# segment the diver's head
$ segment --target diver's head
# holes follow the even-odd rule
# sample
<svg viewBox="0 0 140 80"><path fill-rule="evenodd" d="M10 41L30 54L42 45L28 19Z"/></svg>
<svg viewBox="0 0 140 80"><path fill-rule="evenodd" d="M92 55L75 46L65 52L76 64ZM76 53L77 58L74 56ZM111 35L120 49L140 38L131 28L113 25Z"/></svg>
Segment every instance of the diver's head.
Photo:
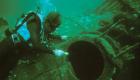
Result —
<svg viewBox="0 0 140 80"><path fill-rule="evenodd" d="M56 12L50 12L47 16L44 23L44 27L46 32L49 33L54 32L56 28L60 25L61 21L60 23L60 14Z"/></svg>

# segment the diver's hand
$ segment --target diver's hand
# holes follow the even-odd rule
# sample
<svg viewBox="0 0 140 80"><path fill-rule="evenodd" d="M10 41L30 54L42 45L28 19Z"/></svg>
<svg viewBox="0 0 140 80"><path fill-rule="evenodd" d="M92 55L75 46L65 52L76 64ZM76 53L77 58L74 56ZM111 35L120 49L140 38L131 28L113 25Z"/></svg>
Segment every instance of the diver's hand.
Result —
<svg viewBox="0 0 140 80"><path fill-rule="evenodd" d="M68 39L68 36L64 35L60 37L62 38L60 39L64 40Z"/></svg>
<svg viewBox="0 0 140 80"><path fill-rule="evenodd" d="M68 55L69 53L60 49L54 49L53 52L55 55L60 57Z"/></svg>

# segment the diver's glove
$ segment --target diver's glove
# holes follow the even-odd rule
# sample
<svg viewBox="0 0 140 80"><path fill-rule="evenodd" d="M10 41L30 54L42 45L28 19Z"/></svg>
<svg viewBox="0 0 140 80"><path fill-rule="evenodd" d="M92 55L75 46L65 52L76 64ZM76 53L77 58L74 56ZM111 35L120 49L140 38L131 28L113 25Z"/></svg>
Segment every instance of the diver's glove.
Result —
<svg viewBox="0 0 140 80"><path fill-rule="evenodd" d="M59 57L65 56L69 54L69 53L64 51L60 49L57 49L53 50L54 55L58 56Z"/></svg>
<svg viewBox="0 0 140 80"><path fill-rule="evenodd" d="M60 37L62 38L60 39L64 40L68 39L68 36L64 35Z"/></svg>

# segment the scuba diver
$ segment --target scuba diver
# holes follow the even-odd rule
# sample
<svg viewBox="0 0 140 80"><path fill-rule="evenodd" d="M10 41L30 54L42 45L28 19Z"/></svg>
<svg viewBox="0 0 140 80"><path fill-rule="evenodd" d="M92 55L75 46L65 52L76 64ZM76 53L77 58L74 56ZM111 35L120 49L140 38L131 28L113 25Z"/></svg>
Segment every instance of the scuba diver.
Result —
<svg viewBox="0 0 140 80"><path fill-rule="evenodd" d="M19 37L15 37L15 41L13 36L13 42L16 43L24 44L28 44L28 47L31 47L27 49L33 49L29 51L32 51L36 53L37 52L46 52L48 53L49 50L50 53L50 50L47 49L49 48L49 41L52 40L56 39L60 40L61 38L58 36L56 36L52 35L52 32L54 32L56 28L60 25L60 14L56 12L50 12L45 19L44 23L43 24L42 26L41 24L41 20L40 18L36 13L32 12L28 14L26 15L28 16L25 16L22 22L20 22L22 23L17 26L21 28L17 29L17 34L15 34ZM22 32L24 31L25 33ZM26 28L26 32L25 30ZM23 27L25 28L22 28ZM23 45L22 46L23 48ZM27 45L26 46L27 48Z"/></svg>
<svg viewBox="0 0 140 80"><path fill-rule="evenodd" d="M1 41L0 44L0 76L0 80L5 80L6 77L8 77L9 71L13 69L13 67L17 64L18 60L24 58L29 59L37 54L45 53L49 53L52 54L53 52L51 48L49 46L49 40L59 40L62 38L59 36L55 36L51 33L55 31L55 30L60 24L60 14L56 12L51 12L47 15L43 24L44 25L42 25L40 17L34 12L30 12L29 14L22 16L22 18L16 25L16 29L12 32L11 32L8 30L5 31L7 36L7 38Z"/></svg>

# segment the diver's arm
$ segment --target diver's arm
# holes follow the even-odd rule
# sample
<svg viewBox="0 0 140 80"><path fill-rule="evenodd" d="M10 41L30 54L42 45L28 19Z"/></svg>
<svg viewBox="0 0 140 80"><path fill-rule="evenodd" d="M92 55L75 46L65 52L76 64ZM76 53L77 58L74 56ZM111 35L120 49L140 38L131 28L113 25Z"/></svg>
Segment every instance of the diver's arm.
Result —
<svg viewBox="0 0 140 80"><path fill-rule="evenodd" d="M35 19L35 16L37 16L37 14L33 12L29 13L27 16L26 14L22 21L19 25L16 25L16 27L15 31L16 31L26 22L27 22L32 19Z"/></svg>

